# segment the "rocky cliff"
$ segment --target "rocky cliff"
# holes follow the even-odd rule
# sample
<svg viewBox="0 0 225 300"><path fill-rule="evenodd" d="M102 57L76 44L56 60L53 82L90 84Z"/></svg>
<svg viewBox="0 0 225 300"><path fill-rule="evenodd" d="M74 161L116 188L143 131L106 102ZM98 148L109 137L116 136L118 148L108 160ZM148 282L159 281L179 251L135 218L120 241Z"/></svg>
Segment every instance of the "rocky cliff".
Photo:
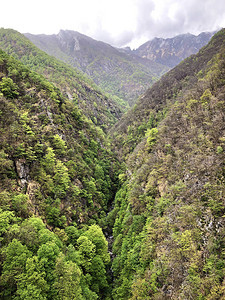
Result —
<svg viewBox="0 0 225 300"><path fill-rule="evenodd" d="M193 54L197 53L201 48L207 44L215 32L203 32L197 36L190 34L184 34L176 36L172 38L166 38L168 39L160 38L155 38L152 40L147 42L134 51L132 52L137 55L159 63L167 66L171 68L175 66L184 59Z"/></svg>

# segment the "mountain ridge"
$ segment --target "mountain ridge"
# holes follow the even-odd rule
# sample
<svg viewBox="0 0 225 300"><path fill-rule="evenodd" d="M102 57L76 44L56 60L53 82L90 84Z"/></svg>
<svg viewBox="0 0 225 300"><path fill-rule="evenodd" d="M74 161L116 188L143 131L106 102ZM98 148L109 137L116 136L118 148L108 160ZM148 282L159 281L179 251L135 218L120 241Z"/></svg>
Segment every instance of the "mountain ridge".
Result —
<svg viewBox="0 0 225 300"><path fill-rule="evenodd" d="M189 56L196 53L204 46L208 43L211 38L216 32L203 32L198 35L194 35L189 33L185 34L181 34L177 36L170 38L157 38L157 37L152 40L148 41L136 49L131 52L135 54L144 58L148 58L149 60L157 62L167 66L171 68L175 67L177 64Z"/></svg>
<svg viewBox="0 0 225 300"><path fill-rule="evenodd" d="M96 109L94 113L104 112L97 109L101 102L94 104L93 94L97 93L103 102L107 98L79 73L41 51L17 32L9 30L0 30L0 47L4 47L11 56L0 49L0 245L0 297L5 300L17 299L52 300L70 299L159 300L193 299L210 300L225 298L225 126L225 28L214 35L208 44L173 68L141 96L133 107L115 124L111 117L104 119L102 124L91 120L93 116L85 107ZM70 76L77 84L71 87L75 92L71 100L67 93ZM70 49L78 49L81 45L74 40ZM60 78L58 69L67 76ZM83 111L78 106L79 100L83 106ZM19 61L15 57L25 62L26 66ZM107 130L103 125L107 121Z"/></svg>
<svg viewBox="0 0 225 300"><path fill-rule="evenodd" d="M0 235L1 248L0 293L0 299L26 299L46 300L67 298L72 299L96 299L100 297L107 298L110 293L110 287L109 280L106 275L110 262L110 257L108 251L108 244L101 228L106 227L105 223L106 213L111 203L117 185L114 166L115 158L109 147L106 137L102 129L91 122L77 106L61 93L60 89L55 86L39 74L31 70L13 57L0 50Z"/></svg>
<svg viewBox="0 0 225 300"><path fill-rule="evenodd" d="M224 250L223 238L225 204L224 200L225 192L224 186L225 180L224 166L225 132L224 123L225 113L224 100L225 90L224 86L225 66L225 30L223 29L214 36L209 43L196 54L186 59L165 75L149 89L134 107L119 122L112 132L113 143L122 161L126 161L127 167L120 176L121 186L115 198L114 216L115 220L113 231L115 240L113 246L115 256L112 267L115 275L114 299L224 299L224 258L222 254Z"/></svg>
<svg viewBox="0 0 225 300"><path fill-rule="evenodd" d="M62 30L56 35L39 35L25 34L36 46L50 54L79 69L90 76L95 82L99 86L108 93L113 94L121 98L126 99L131 106L138 96L145 91L146 87L150 85L164 73L168 68L154 62L123 53L110 45L103 42L97 41L80 33L69 30Z"/></svg>
<svg viewBox="0 0 225 300"><path fill-rule="evenodd" d="M94 84L94 82L78 70L67 65L61 61L55 58L50 56L30 42L24 35L14 30L1 28L0 31L0 47L8 53L21 61L33 70L41 74L59 87L64 95L72 101L76 102L77 104L94 123L99 125L106 130L106 128L111 126L121 116L124 109L124 102L118 103L118 99L112 99L111 95L106 95L101 89Z"/></svg>

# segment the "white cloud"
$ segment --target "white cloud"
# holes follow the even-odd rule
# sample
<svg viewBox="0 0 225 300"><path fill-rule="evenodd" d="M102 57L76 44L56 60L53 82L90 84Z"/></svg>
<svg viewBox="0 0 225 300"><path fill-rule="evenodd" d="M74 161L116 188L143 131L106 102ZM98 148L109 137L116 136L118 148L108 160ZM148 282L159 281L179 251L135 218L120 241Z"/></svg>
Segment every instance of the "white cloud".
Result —
<svg viewBox="0 0 225 300"><path fill-rule="evenodd" d="M96 39L101 40L117 46L122 46L129 44L135 46L156 36L161 37L168 37L187 32L197 33L204 31L212 31L220 27L225 26L225 0L219 0L149 0L62 0L41 0L37 1L23 0L8 0L1 3L1 12L0 27L16 29L21 32L40 33L44 33L49 34L56 33L61 29L69 29L79 31Z"/></svg>

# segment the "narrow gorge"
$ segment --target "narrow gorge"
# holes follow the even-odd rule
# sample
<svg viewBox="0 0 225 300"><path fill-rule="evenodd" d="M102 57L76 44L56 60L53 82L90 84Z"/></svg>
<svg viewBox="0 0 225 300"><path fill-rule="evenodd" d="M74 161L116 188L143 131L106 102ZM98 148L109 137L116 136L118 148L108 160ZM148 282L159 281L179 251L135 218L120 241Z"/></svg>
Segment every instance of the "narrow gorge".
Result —
<svg viewBox="0 0 225 300"><path fill-rule="evenodd" d="M120 99L121 94L112 96L99 87L80 70L40 50L28 38L14 30L0 29L0 234L0 298L7 300L55 300L64 299L93 300L98 299L113 300L218 299L225 299L225 220L225 168L224 164L225 138L225 102L225 29L219 30L200 51L184 60L157 80L149 73L145 80L145 93L137 95L136 100ZM130 60L122 55L125 68L139 68L143 60L136 65L131 53ZM68 48L69 41L59 54L68 62L69 58L63 51ZM153 68L159 68L161 76L166 68L152 63ZM116 50L117 64L121 63L121 57ZM55 44L59 37L53 36L50 41ZM67 39L71 32L61 32ZM85 42L94 42L82 36ZM111 46L102 45L113 52ZM76 62L81 62L81 56Z"/></svg>

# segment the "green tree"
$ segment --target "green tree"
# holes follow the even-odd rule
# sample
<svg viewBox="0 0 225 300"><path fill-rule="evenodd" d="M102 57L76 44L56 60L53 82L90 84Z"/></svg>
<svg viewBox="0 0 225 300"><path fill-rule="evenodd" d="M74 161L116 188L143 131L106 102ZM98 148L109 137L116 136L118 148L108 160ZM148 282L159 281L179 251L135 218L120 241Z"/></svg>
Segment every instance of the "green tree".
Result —
<svg viewBox="0 0 225 300"><path fill-rule="evenodd" d="M57 154L61 155L65 154L65 150L67 149L66 142L57 134L56 134L53 139L53 143L54 149L56 153Z"/></svg>
<svg viewBox="0 0 225 300"><path fill-rule="evenodd" d="M96 250L96 246L85 236L80 236L78 240L77 239L78 251L81 258L80 263L83 268L87 271L88 271L92 260L95 255Z"/></svg>
<svg viewBox="0 0 225 300"><path fill-rule="evenodd" d="M46 154L44 158L43 165L44 165L46 170L51 173L53 173L56 161L54 150L50 147L48 147L46 151Z"/></svg>
<svg viewBox="0 0 225 300"><path fill-rule="evenodd" d="M28 215L28 195L23 194L19 194L15 196L14 196L12 200L12 206L14 210L18 216L27 217Z"/></svg>
<svg viewBox="0 0 225 300"><path fill-rule="evenodd" d="M59 160L58 159L55 169L55 176L53 177L55 185L54 192L57 198L58 197L64 197L67 190L69 187L70 180L68 172L68 168Z"/></svg>
<svg viewBox="0 0 225 300"><path fill-rule="evenodd" d="M93 258L92 263L90 269L90 273L92 277L91 288L92 290L98 294L100 293L102 295L106 295L106 289L109 287L107 281L105 266L100 256L98 255L97 255Z"/></svg>
<svg viewBox="0 0 225 300"><path fill-rule="evenodd" d="M25 273L22 274L17 277L18 282L18 286L15 299L18 300L46 300L49 287L45 279L45 272L41 271L40 267L39 262L36 256L27 259L26 265L26 269Z"/></svg>
<svg viewBox="0 0 225 300"><path fill-rule="evenodd" d="M1 284L4 288L1 296L10 297L15 293L17 285L17 280L18 276L19 276L25 272L25 267L27 259L31 257L31 253L27 248L26 246L22 245L22 243L16 239L12 239L14 240L10 243L8 245L2 252L4 258L2 270L1 280Z"/></svg>
<svg viewBox="0 0 225 300"><path fill-rule="evenodd" d="M108 243L103 233L101 228L97 225L91 225L88 229L84 234L95 246L96 248L96 254L98 254L106 265L110 260L110 256L108 252Z"/></svg>
<svg viewBox="0 0 225 300"><path fill-rule="evenodd" d="M7 211L3 211L0 207L0 235L2 235L6 232L10 225L11 221L15 220L15 217L13 212ZM0 240L1 242L1 237Z"/></svg>
<svg viewBox="0 0 225 300"><path fill-rule="evenodd" d="M55 274L54 272L56 263L57 255L58 257L60 251L58 246L53 242L48 242L45 244L41 245L37 253L38 258L40 266L40 270L46 274L45 279L50 287L50 289L48 295L48 299L54 299L56 292L53 285L54 285L55 279Z"/></svg>
<svg viewBox="0 0 225 300"><path fill-rule="evenodd" d="M146 133L147 141L146 146L147 144L147 150L150 151L151 151L152 148L156 142L158 135L158 129L156 128L150 128L152 129L148 129Z"/></svg>
<svg viewBox="0 0 225 300"><path fill-rule="evenodd" d="M67 226L65 229L65 231L68 236L69 240L68 240L70 244L71 244L75 246L80 234L79 233L79 229L78 231L77 227L73 226Z"/></svg>
<svg viewBox="0 0 225 300"><path fill-rule="evenodd" d="M57 294L57 298L55 299L64 300L77 300L82 299L80 283L81 271L77 265L73 262L65 260L65 257L61 252L56 261L55 275L56 279L54 286L56 290Z"/></svg>
<svg viewBox="0 0 225 300"><path fill-rule="evenodd" d="M19 95L18 91L18 87L13 81L11 78L3 77L1 82L0 83L0 90L5 97L11 99L15 98Z"/></svg>

